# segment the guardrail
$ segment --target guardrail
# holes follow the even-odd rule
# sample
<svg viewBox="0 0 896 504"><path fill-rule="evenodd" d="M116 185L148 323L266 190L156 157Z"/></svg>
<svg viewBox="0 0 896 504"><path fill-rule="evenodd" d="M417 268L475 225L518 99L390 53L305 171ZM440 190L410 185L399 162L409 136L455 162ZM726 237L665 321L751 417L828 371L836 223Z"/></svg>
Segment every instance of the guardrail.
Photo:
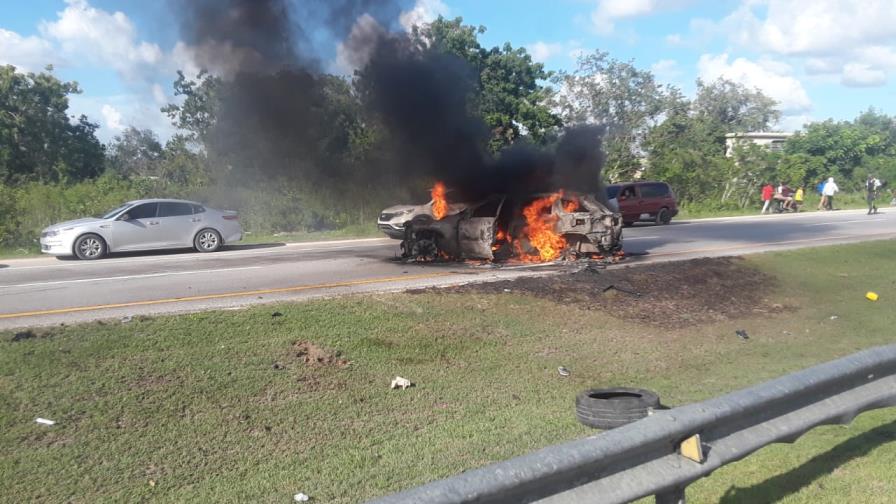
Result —
<svg viewBox="0 0 896 504"><path fill-rule="evenodd" d="M896 405L896 344L870 349L717 398L654 413L645 419L583 439L557 445L372 501L380 504L565 502L624 503L655 494L659 504L684 502L686 486L724 465L741 459L769 444L781 442L791 443L816 426L827 424L847 424L860 412Z"/></svg>

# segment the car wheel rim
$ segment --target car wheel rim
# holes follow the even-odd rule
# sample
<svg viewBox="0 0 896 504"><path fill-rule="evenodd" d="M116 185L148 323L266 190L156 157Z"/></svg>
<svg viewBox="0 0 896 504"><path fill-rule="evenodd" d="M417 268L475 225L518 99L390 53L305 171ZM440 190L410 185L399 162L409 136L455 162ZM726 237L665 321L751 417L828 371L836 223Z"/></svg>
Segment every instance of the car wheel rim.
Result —
<svg viewBox="0 0 896 504"><path fill-rule="evenodd" d="M215 249L218 243L218 239L215 234L210 232L206 232L201 234L199 238L200 247L206 250L210 250Z"/></svg>
<svg viewBox="0 0 896 504"><path fill-rule="evenodd" d="M99 255L101 251L102 247L100 243L97 239L91 238L87 238L89 239L82 240L79 246L79 249L82 255L86 257L95 257Z"/></svg>

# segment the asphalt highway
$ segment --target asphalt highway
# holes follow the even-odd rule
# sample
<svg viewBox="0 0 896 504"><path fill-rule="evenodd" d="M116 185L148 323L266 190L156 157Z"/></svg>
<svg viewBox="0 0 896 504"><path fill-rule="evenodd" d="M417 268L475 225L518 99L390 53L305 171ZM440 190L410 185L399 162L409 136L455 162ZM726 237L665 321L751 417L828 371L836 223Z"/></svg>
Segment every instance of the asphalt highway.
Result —
<svg viewBox="0 0 896 504"><path fill-rule="evenodd" d="M212 255L183 251L119 255L97 261L63 260L51 257L0 261L0 329L74 322L148 314L237 308L256 303L370 292L383 292L550 273L569 265L536 265L408 264L397 260L399 241L385 238L298 244L237 245ZM896 238L896 208L871 216L859 211L849 211L674 221L668 226L637 225L624 230L624 247L629 256L620 266L649 262L752 253L820 245Z"/></svg>

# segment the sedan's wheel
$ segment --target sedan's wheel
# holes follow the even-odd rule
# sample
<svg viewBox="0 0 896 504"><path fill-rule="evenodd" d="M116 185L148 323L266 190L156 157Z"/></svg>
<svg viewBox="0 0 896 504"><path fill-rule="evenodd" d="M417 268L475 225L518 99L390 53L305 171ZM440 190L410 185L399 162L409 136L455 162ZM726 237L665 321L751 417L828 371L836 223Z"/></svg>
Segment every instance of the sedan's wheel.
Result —
<svg viewBox="0 0 896 504"><path fill-rule="evenodd" d="M213 252L219 250L222 245L222 239L220 234L216 230L210 229L202 229L196 236L194 240L194 247L201 252Z"/></svg>
<svg viewBox="0 0 896 504"><path fill-rule="evenodd" d="M658 213L656 217L656 223L663 225L669 224L671 220L671 215L668 209L662 208Z"/></svg>
<svg viewBox="0 0 896 504"><path fill-rule="evenodd" d="M94 260L103 257L106 253L106 244L102 237L95 234L85 234L77 239L74 246L74 253L79 259L86 260Z"/></svg>

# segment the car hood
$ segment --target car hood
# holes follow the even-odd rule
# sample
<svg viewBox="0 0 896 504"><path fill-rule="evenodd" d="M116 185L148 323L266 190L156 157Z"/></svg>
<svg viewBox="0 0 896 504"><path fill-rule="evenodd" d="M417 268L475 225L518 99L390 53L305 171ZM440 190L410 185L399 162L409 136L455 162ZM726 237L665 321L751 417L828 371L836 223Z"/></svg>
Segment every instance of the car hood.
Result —
<svg viewBox="0 0 896 504"><path fill-rule="evenodd" d="M396 213L404 211L411 211L410 215L425 214L432 215L432 209L430 204L426 203L421 205L397 205L389 207L381 211L381 213ZM447 215L454 215L464 210L470 206L470 204L465 202L458 203L449 203Z"/></svg>
<svg viewBox="0 0 896 504"><path fill-rule="evenodd" d="M397 213L403 211L411 210L415 210L425 205L396 205L383 209L381 213Z"/></svg>
<svg viewBox="0 0 896 504"><path fill-rule="evenodd" d="M60 230L66 228L73 227L90 223L103 221L103 219L90 217L92 218L85 218L67 221L55 224L48 227L43 231Z"/></svg>

